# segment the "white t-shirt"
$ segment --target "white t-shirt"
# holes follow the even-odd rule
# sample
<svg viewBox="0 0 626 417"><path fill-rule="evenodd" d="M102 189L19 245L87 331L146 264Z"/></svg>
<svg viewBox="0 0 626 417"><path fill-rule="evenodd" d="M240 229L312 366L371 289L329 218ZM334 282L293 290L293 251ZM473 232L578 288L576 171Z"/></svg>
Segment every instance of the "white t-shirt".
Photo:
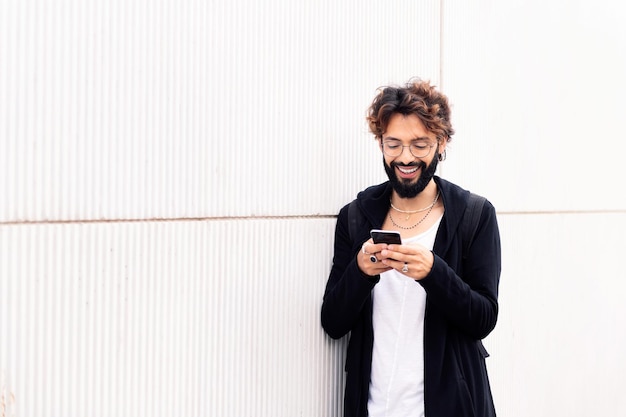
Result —
<svg viewBox="0 0 626 417"><path fill-rule="evenodd" d="M395 270L391 270L381 274L379 283L373 288L373 318L374 340L368 403L368 417L424 417L424 374L423 335L426 294L422 286L412 279ZM432 251L441 216L434 225L422 234L403 240L403 244L419 243Z"/></svg>

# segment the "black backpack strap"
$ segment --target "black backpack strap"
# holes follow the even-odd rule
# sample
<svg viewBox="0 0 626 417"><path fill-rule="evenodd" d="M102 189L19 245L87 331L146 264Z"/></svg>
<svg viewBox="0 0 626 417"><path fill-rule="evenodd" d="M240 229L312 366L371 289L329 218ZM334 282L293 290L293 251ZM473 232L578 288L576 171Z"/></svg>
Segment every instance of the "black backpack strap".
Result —
<svg viewBox="0 0 626 417"><path fill-rule="evenodd" d="M483 206L485 202L485 198L474 193L470 193L468 204L462 218L461 230L462 244L463 242L462 252L463 260L467 257L477 229L482 211Z"/></svg>
<svg viewBox="0 0 626 417"><path fill-rule="evenodd" d="M356 238L359 225L362 221L362 214L360 210L357 206L357 201L355 198L350 204L348 210L349 232L350 239L354 242L355 237Z"/></svg>

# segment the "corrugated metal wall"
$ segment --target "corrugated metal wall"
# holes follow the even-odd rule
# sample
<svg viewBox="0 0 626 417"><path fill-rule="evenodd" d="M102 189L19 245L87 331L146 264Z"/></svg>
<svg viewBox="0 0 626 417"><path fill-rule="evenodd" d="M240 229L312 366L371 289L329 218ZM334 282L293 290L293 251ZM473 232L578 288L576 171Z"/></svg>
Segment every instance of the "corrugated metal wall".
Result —
<svg viewBox="0 0 626 417"><path fill-rule="evenodd" d="M626 223L626 196L615 191L624 176L615 124L621 115L626 57L621 45L623 12L612 9L609 2L506 2L382 2L192 1L0 1L0 380L0 416L341 416L344 341L329 341L319 326L319 308L332 253L334 214L361 188L384 179L377 148L362 119L377 87L418 75L442 86L453 102L453 119L457 132L441 174L490 198L499 210L504 249L500 324L486 342L492 356L489 363L498 409L503 416L618 415L626 404L618 389L626 384L624 319L626 310L616 290L625 276L620 264L622 232Z"/></svg>
<svg viewBox="0 0 626 417"><path fill-rule="evenodd" d="M333 219L269 220L240 220L85 223L3 226L1 242L4 388L15 396L15 414L36 416L137 415L332 415L337 405L336 393L341 382L342 355L338 345L332 348L319 330L319 298L331 248L319 244L332 238ZM299 259L295 270L285 267L285 259Z"/></svg>

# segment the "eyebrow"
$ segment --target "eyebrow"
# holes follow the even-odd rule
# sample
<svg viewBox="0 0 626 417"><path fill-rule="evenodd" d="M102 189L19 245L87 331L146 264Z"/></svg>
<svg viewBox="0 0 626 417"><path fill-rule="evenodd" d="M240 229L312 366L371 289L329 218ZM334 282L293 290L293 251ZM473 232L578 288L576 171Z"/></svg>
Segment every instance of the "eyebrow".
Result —
<svg viewBox="0 0 626 417"><path fill-rule="evenodd" d="M410 139L411 142L416 141L432 140L428 137L418 137L416 138ZM398 141L402 142L402 140L394 137L388 136L390 137L384 137L381 139L386 140L391 140Z"/></svg>

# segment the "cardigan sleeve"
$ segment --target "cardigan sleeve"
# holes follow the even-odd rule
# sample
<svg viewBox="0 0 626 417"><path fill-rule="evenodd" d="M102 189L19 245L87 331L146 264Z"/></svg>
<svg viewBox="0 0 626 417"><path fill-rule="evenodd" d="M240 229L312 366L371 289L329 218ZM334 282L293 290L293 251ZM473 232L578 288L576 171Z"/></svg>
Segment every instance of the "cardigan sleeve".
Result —
<svg viewBox="0 0 626 417"><path fill-rule="evenodd" d="M456 326L459 330L476 339L483 339L492 331L496 324L498 313L498 287L501 269L501 254L500 239L495 210L491 203L485 202L474 240L470 247L466 260L462 261L461 251L459 243L458 261L461 266L454 269L461 271L462 277L443 259L435 254L433 267L428 276L419 282L427 292L428 303L441 312L452 325Z"/></svg>
<svg viewBox="0 0 626 417"><path fill-rule="evenodd" d="M372 289L379 280L379 276L371 277L364 275L359 268L356 261L356 255L362 243L354 244L349 236L348 223L348 205L339 212L335 231L334 252L332 268L327 282L321 310L321 325L329 336L336 339L341 338L352 330L356 324L363 309L370 298Z"/></svg>

